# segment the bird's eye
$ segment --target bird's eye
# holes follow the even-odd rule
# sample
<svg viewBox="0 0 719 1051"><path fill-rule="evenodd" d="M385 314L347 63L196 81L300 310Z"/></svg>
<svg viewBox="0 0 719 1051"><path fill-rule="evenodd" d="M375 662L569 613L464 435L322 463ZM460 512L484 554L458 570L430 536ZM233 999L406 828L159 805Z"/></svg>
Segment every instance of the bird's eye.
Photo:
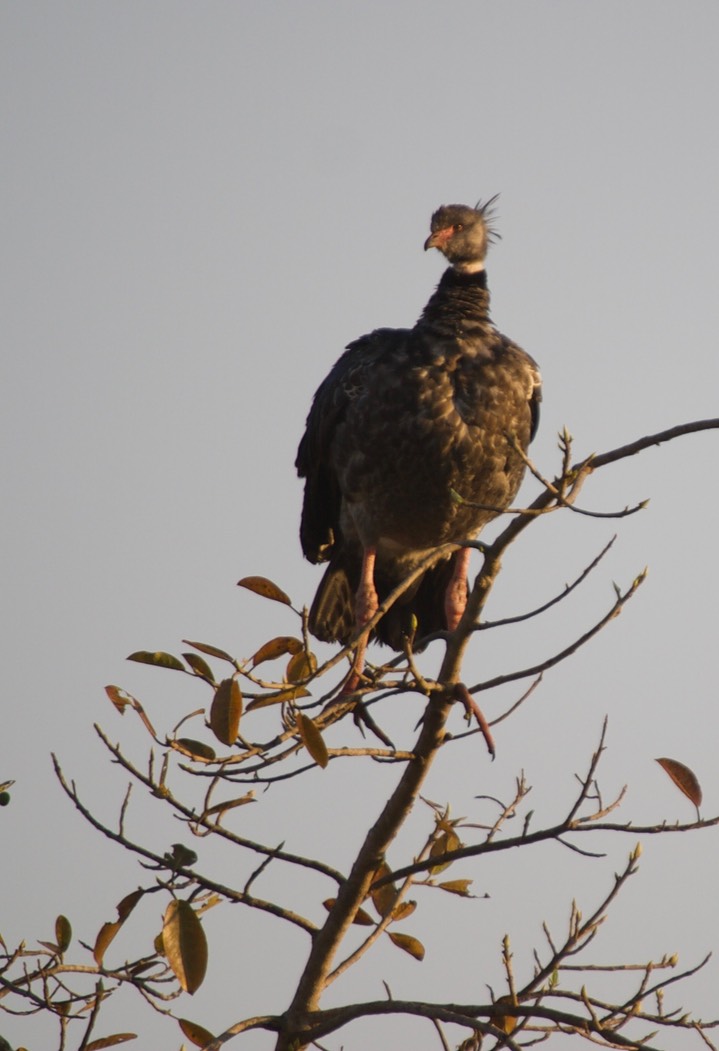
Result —
<svg viewBox="0 0 719 1051"><path fill-rule="evenodd" d="M463 224L459 223L455 225L455 231L459 231L463 229Z"/></svg>

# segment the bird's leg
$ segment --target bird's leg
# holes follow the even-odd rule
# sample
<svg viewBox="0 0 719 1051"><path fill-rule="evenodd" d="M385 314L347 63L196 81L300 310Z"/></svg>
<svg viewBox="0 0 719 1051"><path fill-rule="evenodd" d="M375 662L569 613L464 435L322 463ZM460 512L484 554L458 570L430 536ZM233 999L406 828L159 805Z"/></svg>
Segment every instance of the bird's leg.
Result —
<svg viewBox="0 0 719 1051"><path fill-rule="evenodd" d="M458 625L466 607L468 594L467 577L471 552L469 548L462 548L455 557L454 569L445 594L445 616L449 632L454 631Z"/></svg>
<svg viewBox="0 0 719 1051"><path fill-rule="evenodd" d="M374 583L374 570L376 558L376 547L366 547L363 552L360 580L355 599L355 629L359 630L365 627L376 613L379 605L378 598ZM358 688L364 666L364 659L367 646L367 636L358 643L355 653L350 674L342 689L341 694L351 693Z"/></svg>

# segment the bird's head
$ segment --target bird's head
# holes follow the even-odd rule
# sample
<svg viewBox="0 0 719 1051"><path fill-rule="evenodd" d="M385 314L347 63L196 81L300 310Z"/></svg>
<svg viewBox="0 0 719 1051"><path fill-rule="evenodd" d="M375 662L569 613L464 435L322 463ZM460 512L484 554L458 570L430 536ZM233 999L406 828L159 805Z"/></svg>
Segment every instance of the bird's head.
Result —
<svg viewBox="0 0 719 1051"><path fill-rule="evenodd" d="M454 204L441 206L433 215L431 221L431 233L425 242L424 249L436 248L445 255L448 261L456 270L467 273L483 270L489 242L499 237L492 225L494 214L493 207L497 200L498 194L484 203L479 202L475 208Z"/></svg>

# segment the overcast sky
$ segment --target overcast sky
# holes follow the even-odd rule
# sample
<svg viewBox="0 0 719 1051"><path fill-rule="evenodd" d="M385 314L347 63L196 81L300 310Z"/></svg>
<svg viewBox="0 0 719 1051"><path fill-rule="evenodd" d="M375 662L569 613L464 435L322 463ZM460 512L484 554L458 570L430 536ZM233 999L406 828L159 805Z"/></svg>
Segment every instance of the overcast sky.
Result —
<svg viewBox="0 0 719 1051"><path fill-rule="evenodd" d="M3 186L2 281L3 704L0 779L15 778L12 804L0 813L5 940L52 938L55 914L67 913L79 937L91 941L120 898L148 877L131 858L87 828L56 788L48 756L52 749L107 822L115 822L124 786L91 729L96 719L142 763L148 740L110 707L102 686L116 682L140 697L163 730L206 697L170 674L124 662L137 649L181 650L180 638L200 638L247 657L270 636L297 630L288 614L234 587L246 573L273 576L298 605L310 602L320 571L302 561L297 535L301 490L292 465L312 393L347 342L374 327L413 324L443 271L441 257L421 252L432 212L440 203L469 203L499 192L499 241L487 263L495 322L539 361L546 381L542 423L532 455L546 475L557 470L556 433L566 424L582 456L691 419L717 416L719 185L719 9L713 0L454 2L22 2L0 6ZM487 616L522 612L552 596L587 564L616 530L620 539L580 596L520 631L482 635L467 661L469 683L543 658L588 628L647 563L649 580L621 617L594 644L548 677L530 704L497 730L498 759L492 766L475 740L438 765L426 794L472 818L480 792L506 798L521 768L532 784L536 821L560 818L608 714L610 743L601 780L607 796L630 783L622 820L691 820L692 809L652 760L668 754L691 765L704 785L706 817L717 812L717 432L682 439L597 477L583 491L584 506L611 511L651 496L647 511L621 522L558 516L532 529L510 554ZM428 913L414 931L430 949L423 966L388 950L336 995L380 997L385 976L397 996L482 1000L488 980L501 990L500 937L512 934L518 974L529 974L545 917L560 929L573 895L589 911L634 843L620 840L605 863L537 851L533 871L513 872L509 861L463 871L490 900L460 903L437 932ZM678 951L687 966L719 946L716 835L647 842L642 867L594 950L601 963ZM247 1015L283 1008L307 947L273 924L229 910L209 918L212 981L178 1012L215 1030ZM376 814L384 783L372 768L332 766L306 780L305 800L268 796L245 820L273 840L325 849L343 866ZM173 1051L181 1041L178 1028L125 1001L122 1025L139 1027L144 1047ZM136 793L131 832L159 849L182 836ZM715 962L677 1000L705 1017L717 1015ZM0 1034L34 1051L50 1046L42 1022L2 1018ZM455 923L477 928L471 957L453 952ZM340 1039L346 1051L359 1051L378 1030L357 1028ZM430 1026L411 1030L415 1051L438 1046ZM426 674L437 673L440 646L425 657ZM273 1041L255 1034L241 1046L269 1048ZM487 700L489 718L512 697Z"/></svg>

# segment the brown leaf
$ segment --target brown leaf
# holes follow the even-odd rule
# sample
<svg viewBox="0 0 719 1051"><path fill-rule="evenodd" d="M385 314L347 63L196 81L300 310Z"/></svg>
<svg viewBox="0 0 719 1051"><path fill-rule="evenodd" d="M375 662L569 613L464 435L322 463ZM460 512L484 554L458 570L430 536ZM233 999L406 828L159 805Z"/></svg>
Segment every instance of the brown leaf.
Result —
<svg viewBox="0 0 719 1051"><path fill-rule="evenodd" d="M203 1048L214 1039L213 1034L198 1024L185 1019L178 1019L178 1022L185 1037L193 1044L198 1047Z"/></svg>
<svg viewBox="0 0 719 1051"><path fill-rule="evenodd" d="M191 653L183 653L182 656L189 666L197 675L210 683L214 683L215 679L212 670L205 660L197 654Z"/></svg>
<svg viewBox="0 0 719 1051"><path fill-rule="evenodd" d="M222 659L234 664L234 658L224 650L208 644L184 639L183 642L188 645L207 655Z"/></svg>
<svg viewBox="0 0 719 1051"><path fill-rule="evenodd" d="M106 685L105 692L113 704L122 716L127 706L133 706L134 698L125 691L118 687L113 685Z"/></svg>
<svg viewBox="0 0 719 1051"><path fill-rule="evenodd" d="M397 889L393 884L388 883L380 887L371 889L370 896L374 906L380 916L383 918L390 914L393 908L397 894ZM385 860L375 871L373 878L374 882L391 874L391 870Z"/></svg>
<svg viewBox="0 0 719 1051"><path fill-rule="evenodd" d="M356 925L371 926L376 926L376 923L364 909L360 907L355 914L355 915L351 922ZM335 905L337 898L328 898L323 903L324 907L329 911Z"/></svg>
<svg viewBox="0 0 719 1051"><path fill-rule="evenodd" d="M56 918L55 927L55 936L60 953L64 953L69 946L72 938L72 928L68 919L64 915L60 915Z"/></svg>
<svg viewBox="0 0 719 1051"><path fill-rule="evenodd" d="M291 657L286 669L285 676L288 681L293 683L308 679L317 671L317 660L314 654L303 650Z"/></svg>
<svg viewBox="0 0 719 1051"><path fill-rule="evenodd" d="M302 642L295 637L285 636L280 636L270 640L260 647L251 659L254 668L266 661L275 659L288 653L293 654L297 654L301 652L303 648Z"/></svg>
<svg viewBox="0 0 719 1051"><path fill-rule="evenodd" d="M306 688L294 686L293 687L264 695L254 699L247 704L246 711L248 712L272 705L294 701L302 698L312 696Z"/></svg>
<svg viewBox="0 0 719 1051"><path fill-rule="evenodd" d="M291 599L277 585L267 578L260 576L247 576L238 581L238 586L243 587L263 597L291 606Z"/></svg>
<svg viewBox="0 0 719 1051"><path fill-rule="evenodd" d="M201 820L213 815L218 814L222 815L228 810L251 803L256 801L254 790L251 790L243 796L233 800L228 800L214 805L205 810L201 816Z"/></svg>
<svg viewBox="0 0 719 1051"><path fill-rule="evenodd" d="M117 906L118 918L123 923L131 913L139 901L145 893L141 888L125 896Z"/></svg>
<svg viewBox="0 0 719 1051"><path fill-rule="evenodd" d="M127 895L117 906L118 920L103 924L96 938L93 953L95 961L98 966L102 965L105 952L138 902L142 897L145 891L137 890Z"/></svg>
<svg viewBox="0 0 719 1051"><path fill-rule="evenodd" d="M137 1034L131 1033L119 1033L110 1036L94 1040L85 1045L85 1051L101 1051L105 1048L112 1047L117 1045L137 1038Z"/></svg>
<svg viewBox="0 0 719 1051"><path fill-rule="evenodd" d="M461 896L468 897L472 896L469 891L469 888L474 881L471 879L457 879L440 883L439 887L444 890Z"/></svg>
<svg viewBox="0 0 719 1051"><path fill-rule="evenodd" d="M98 966L102 966L105 952L121 928L121 922L113 921L102 925L96 937L93 954L96 962Z"/></svg>
<svg viewBox="0 0 719 1051"><path fill-rule="evenodd" d="M243 704L240 686L235 678L223 680L217 688L211 705L209 717L210 726L217 739L226 746L232 746L237 739Z"/></svg>
<svg viewBox="0 0 719 1051"><path fill-rule="evenodd" d="M297 710L295 718L304 745L309 754L321 768L326 768L329 762L329 758L326 745L319 730L313 720L308 716Z"/></svg>
<svg viewBox="0 0 719 1051"><path fill-rule="evenodd" d="M691 769L679 761L669 758L659 758L655 761L660 765L685 796L698 808L701 804L703 796L701 787L696 776Z"/></svg>
<svg viewBox="0 0 719 1051"><path fill-rule="evenodd" d="M107 685L104 690L120 714L124 714L126 707L130 707L137 712L151 736L156 737L155 731L140 702L125 690L113 685Z"/></svg>
<svg viewBox="0 0 719 1051"><path fill-rule="evenodd" d="M162 932L162 942L168 962L183 990L192 994L198 989L205 977L208 957L207 943L202 925L191 905L185 900L173 899L168 906L164 918Z"/></svg>
<svg viewBox="0 0 719 1051"><path fill-rule="evenodd" d="M185 667L179 659L168 653L161 651L149 652L151 651L138 651L126 657L128 660L141 663L149 664L154 666L168 668L174 670L185 671Z"/></svg>
<svg viewBox="0 0 719 1051"><path fill-rule="evenodd" d="M195 759L214 760L217 754L213 748L201 742L192 739L184 738L177 738L169 743L178 750L186 754L191 758Z"/></svg>
<svg viewBox="0 0 719 1051"><path fill-rule="evenodd" d="M499 1012L491 1014L489 1019L490 1023L507 1035L510 1035L516 1027L518 1020L516 1016L507 1013ZM511 1007L515 1005L515 1001L508 994L499 998L496 1002L496 1006L504 1006Z"/></svg>
<svg viewBox="0 0 719 1051"><path fill-rule="evenodd" d="M394 922L405 919L413 913L416 909L417 905L416 901L407 901L399 904L392 909L392 922Z"/></svg>
<svg viewBox="0 0 719 1051"><path fill-rule="evenodd" d="M462 844L460 838L453 829L449 829L441 834L432 845L430 852L430 858L439 857L447 853L461 848ZM437 874L447 868L452 862L449 861L433 866L429 869L430 873Z"/></svg>
<svg viewBox="0 0 719 1051"><path fill-rule="evenodd" d="M421 942L412 936L396 932L387 932L389 937L394 944L409 954L418 961L423 961L425 954L425 949Z"/></svg>

